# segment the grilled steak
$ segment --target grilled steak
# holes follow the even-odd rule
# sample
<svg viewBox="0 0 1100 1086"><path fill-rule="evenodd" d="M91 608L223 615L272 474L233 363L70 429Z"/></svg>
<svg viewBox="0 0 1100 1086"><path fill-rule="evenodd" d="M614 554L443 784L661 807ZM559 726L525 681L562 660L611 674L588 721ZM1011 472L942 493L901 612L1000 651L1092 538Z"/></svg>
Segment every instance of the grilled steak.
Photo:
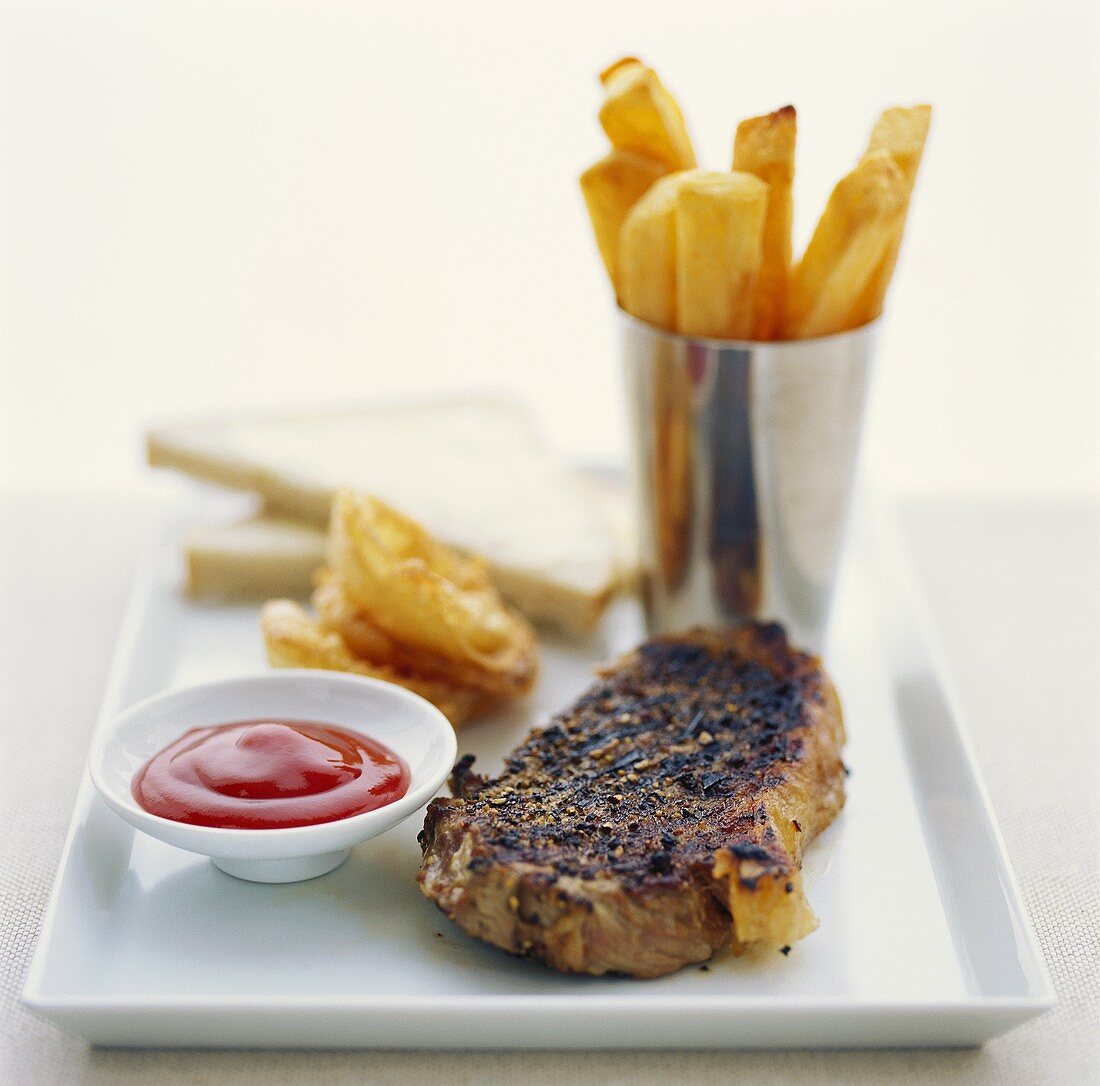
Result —
<svg viewBox="0 0 1100 1086"><path fill-rule="evenodd" d="M817 659L791 649L780 626L751 624L726 632L701 631L649 641L606 670L586 694L512 752L501 776L488 781L471 772L472 757L461 759L452 777L453 799L437 799L427 808L420 887L463 930L513 953L535 958L565 972L621 973L650 978L708 958L730 935L735 953L754 943L784 950L818 925L803 895L800 868L804 846L831 821L844 803L843 728L837 695Z"/></svg>

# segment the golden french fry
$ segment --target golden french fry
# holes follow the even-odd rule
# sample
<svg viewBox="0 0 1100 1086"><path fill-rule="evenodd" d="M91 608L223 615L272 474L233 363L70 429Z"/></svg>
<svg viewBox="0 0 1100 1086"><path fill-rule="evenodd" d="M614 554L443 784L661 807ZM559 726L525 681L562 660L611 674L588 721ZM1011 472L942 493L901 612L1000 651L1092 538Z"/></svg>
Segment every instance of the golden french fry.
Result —
<svg viewBox="0 0 1100 1086"><path fill-rule="evenodd" d="M261 626L269 662L275 667L302 667L341 671L368 676L401 685L435 704L456 727L485 712L497 702L483 691L453 685L408 674L388 665L375 663L353 654L338 633L323 628L296 603L288 600L272 600L265 604L261 613Z"/></svg>
<svg viewBox="0 0 1100 1086"><path fill-rule="evenodd" d="M928 105L919 105L910 108L896 107L884 111L874 127L867 150L868 154L881 150L887 150L904 173L909 193L913 188L921 160L930 125L932 107Z"/></svg>
<svg viewBox="0 0 1100 1086"><path fill-rule="evenodd" d="M613 146L664 162L671 171L695 167L696 160L683 116L676 101L663 85L653 70L634 58L623 58L600 75L607 95L599 113L599 120Z"/></svg>
<svg viewBox="0 0 1100 1086"><path fill-rule="evenodd" d="M931 118L931 106L920 105L909 108L895 107L885 111L873 129L867 153L883 150L890 152L906 179L906 213L923 153ZM904 231L905 219L904 213L890 245L879 267L871 279L859 306L858 323L866 323L879 315L883 308L886 294L896 266Z"/></svg>
<svg viewBox="0 0 1100 1086"><path fill-rule="evenodd" d="M626 311L639 319L671 331L676 331L676 245L675 222L676 190L685 174L676 172L657 181L629 212L621 230L617 262L619 302Z"/></svg>
<svg viewBox="0 0 1100 1086"><path fill-rule="evenodd" d="M831 334L858 326L863 320L862 298L888 251L905 211L907 190L905 176L889 152L881 149L865 156L853 171L837 183L803 257L793 272L789 287L784 326L785 338L803 338Z"/></svg>
<svg viewBox="0 0 1100 1086"><path fill-rule="evenodd" d="M779 333L792 257L793 186L797 121L795 107L788 105L768 115L746 119L738 126L734 142L733 169L752 174L768 185L767 206L763 229L762 258L754 299L753 339L770 341Z"/></svg>
<svg viewBox="0 0 1100 1086"><path fill-rule="evenodd" d="M580 185L592 223L598 248L613 286L618 293L617 260L621 228L630 209L656 181L669 172L668 166L661 161L619 149L613 149L609 154L592 165L580 176Z"/></svg>
<svg viewBox="0 0 1100 1086"><path fill-rule="evenodd" d="M639 58L631 56L623 56L599 73L599 78L601 85L606 85L616 72L629 65L643 65L643 63Z"/></svg>
<svg viewBox="0 0 1100 1086"><path fill-rule="evenodd" d="M718 338L747 339L753 335L753 298L761 263L763 230L769 187L757 177L741 172L726 173L697 170L681 174L675 189L676 290L676 329L684 334Z"/></svg>

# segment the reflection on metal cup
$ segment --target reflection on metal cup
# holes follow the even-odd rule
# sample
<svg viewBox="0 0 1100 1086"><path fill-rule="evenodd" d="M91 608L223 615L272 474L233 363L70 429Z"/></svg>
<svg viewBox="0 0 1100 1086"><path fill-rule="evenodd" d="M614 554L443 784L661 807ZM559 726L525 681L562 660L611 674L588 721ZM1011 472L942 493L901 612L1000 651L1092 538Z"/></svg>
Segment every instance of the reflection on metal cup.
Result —
<svg viewBox="0 0 1100 1086"><path fill-rule="evenodd" d="M649 634L682 630L695 625L726 626L751 618L781 621L796 644L814 651L822 651L850 505L878 322L839 335L799 341L747 342L702 339L668 333L621 313L622 349L633 441L634 486L639 528L643 596Z"/></svg>

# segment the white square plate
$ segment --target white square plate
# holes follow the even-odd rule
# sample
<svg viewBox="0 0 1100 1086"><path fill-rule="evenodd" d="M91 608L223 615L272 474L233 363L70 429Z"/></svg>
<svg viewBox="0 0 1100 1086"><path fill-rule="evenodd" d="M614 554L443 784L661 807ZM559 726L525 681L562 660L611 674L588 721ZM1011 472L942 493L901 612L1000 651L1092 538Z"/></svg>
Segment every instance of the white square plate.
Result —
<svg viewBox="0 0 1100 1086"><path fill-rule="evenodd" d="M456 930L417 889L419 817L356 849L341 870L311 882L281 887L239 882L201 859L133 831L101 802L85 779L24 995L30 1007L99 1044L122 1045L467 1048L568 1047L693 1048L939 1045L979 1044L1051 1006L1053 996L913 584L890 521L857 524L841 590L828 665L842 696L848 730L848 805L807 854L805 888L822 926L786 956L751 961L721 954L708 965L650 981L562 976L479 943ZM205 607L180 598L175 543L158 546L136 585L98 727L124 707L162 688L253 670L264 662L255 607ZM529 704L462 731L458 745L491 770L525 732L586 687L592 665L640 639L640 617L634 604L624 601L587 646L544 639L543 676Z"/></svg>

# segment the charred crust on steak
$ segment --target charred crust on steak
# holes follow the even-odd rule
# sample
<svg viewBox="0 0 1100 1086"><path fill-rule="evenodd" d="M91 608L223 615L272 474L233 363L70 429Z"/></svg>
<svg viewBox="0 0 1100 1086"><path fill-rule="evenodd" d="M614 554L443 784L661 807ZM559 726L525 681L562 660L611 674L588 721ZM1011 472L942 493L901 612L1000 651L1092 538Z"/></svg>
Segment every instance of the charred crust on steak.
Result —
<svg viewBox="0 0 1100 1086"><path fill-rule="evenodd" d="M454 797L467 798L474 795L485 786L485 778L472 772L472 767L475 760L475 756L467 754L461 757L454 767L448 783Z"/></svg>
<svg viewBox="0 0 1100 1086"><path fill-rule="evenodd" d="M772 798L788 790L801 796L813 723L835 711L835 743L826 752L828 779L821 783L827 811L812 830L825 826L843 802L839 707L817 659L792 649L779 625L749 624L732 631L699 631L651 640L601 672L595 685L512 752L501 775L490 780L473 773L471 756L460 759L451 780L454 797L431 803L420 840L426 858L421 885L449 915L464 914L467 929L515 952L544 957L539 947L519 946L516 930L507 937L479 929L471 897L483 872L514 880L522 893L557 907L567 905L592 913L592 895L613 889L642 902L685 889L706 909L727 916L737 910L718 888L718 874L754 894L762 880L776 880L785 898L797 873L803 835L798 820L786 816L779 830ZM540 937L538 923L507 901L524 940ZM464 877L456 876L454 858L460 850ZM637 975L657 975L656 964Z"/></svg>
<svg viewBox="0 0 1100 1086"><path fill-rule="evenodd" d="M452 777L452 789L497 862L521 861L551 868L556 873L588 878L605 872L646 883L683 872L725 845L740 857L770 863L770 853L758 844L730 843L747 818L766 817L763 811L729 818L729 803L782 783L784 764L798 759L803 740L795 733L805 723L804 702L822 700L820 674L812 657L788 650L781 626L759 626L758 658L731 653L720 637L697 632L691 641L660 637L638 648L633 666L621 671L611 667L571 708L534 733L508 757L503 775L489 782L472 773L472 756L461 758ZM436 801L429 810L429 826L457 801Z"/></svg>

